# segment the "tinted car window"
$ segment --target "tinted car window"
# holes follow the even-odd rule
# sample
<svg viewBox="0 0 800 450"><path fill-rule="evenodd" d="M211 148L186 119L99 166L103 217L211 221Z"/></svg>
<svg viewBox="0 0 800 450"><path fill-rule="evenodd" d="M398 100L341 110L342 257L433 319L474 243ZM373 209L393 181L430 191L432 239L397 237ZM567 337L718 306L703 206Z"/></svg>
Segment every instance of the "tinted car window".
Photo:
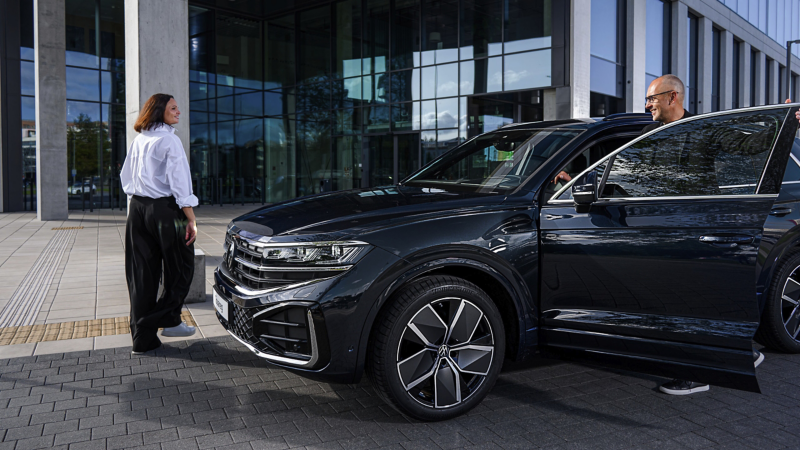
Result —
<svg viewBox="0 0 800 450"><path fill-rule="evenodd" d="M502 193L516 188L546 160L581 132L572 130L510 130L482 135L455 149L432 163L403 184L410 186L431 187L444 187L472 192L491 193Z"/></svg>
<svg viewBox="0 0 800 450"><path fill-rule="evenodd" d="M782 110L708 117L673 126L660 131L636 143L614 156L603 197L637 197L727 195L753 194L787 110Z"/></svg>

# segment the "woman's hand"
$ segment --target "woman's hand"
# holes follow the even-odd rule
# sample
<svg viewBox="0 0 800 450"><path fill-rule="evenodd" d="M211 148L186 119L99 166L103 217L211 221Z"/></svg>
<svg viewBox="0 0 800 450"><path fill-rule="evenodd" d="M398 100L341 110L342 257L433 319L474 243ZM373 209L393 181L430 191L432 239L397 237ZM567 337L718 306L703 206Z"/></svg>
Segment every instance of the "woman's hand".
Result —
<svg viewBox="0 0 800 450"><path fill-rule="evenodd" d="M565 182L567 182L571 181L571 178L566 172L562 171L554 178L553 183L556 184L561 180Z"/></svg>
<svg viewBox="0 0 800 450"><path fill-rule="evenodd" d="M187 219L186 233L185 238L187 246L192 244L196 240L197 234L197 227L196 218L192 207L184 207L182 209Z"/></svg>
<svg viewBox="0 0 800 450"><path fill-rule="evenodd" d="M196 221L188 221L186 228L186 235L185 237L187 246L192 244L196 240L197 234L197 228Z"/></svg>

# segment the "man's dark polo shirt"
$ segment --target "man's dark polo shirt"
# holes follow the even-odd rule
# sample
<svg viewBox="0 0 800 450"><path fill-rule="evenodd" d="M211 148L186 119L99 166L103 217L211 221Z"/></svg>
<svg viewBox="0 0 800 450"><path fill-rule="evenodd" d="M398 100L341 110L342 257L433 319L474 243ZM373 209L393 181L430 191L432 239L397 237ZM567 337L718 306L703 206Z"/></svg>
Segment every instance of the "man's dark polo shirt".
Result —
<svg viewBox="0 0 800 450"><path fill-rule="evenodd" d="M664 124L663 122L654 122L654 123L646 126L642 131L642 135L656 129ZM684 113L681 119L691 117L694 115L688 112L688 111L684 109Z"/></svg>

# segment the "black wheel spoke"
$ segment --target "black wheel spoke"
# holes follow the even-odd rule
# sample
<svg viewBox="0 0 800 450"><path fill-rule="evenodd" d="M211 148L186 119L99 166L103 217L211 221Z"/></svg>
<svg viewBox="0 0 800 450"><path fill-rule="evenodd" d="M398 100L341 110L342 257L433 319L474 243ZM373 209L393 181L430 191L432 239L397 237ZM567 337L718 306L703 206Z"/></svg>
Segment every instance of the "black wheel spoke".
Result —
<svg viewBox="0 0 800 450"><path fill-rule="evenodd" d="M798 335L800 331L800 305L798 305L784 318L786 319L784 323L786 330L792 338L797 339Z"/></svg>
<svg viewBox="0 0 800 450"><path fill-rule="evenodd" d="M452 350L452 359L461 372L486 376L490 369L493 355L494 347L490 346L484 346L468 345Z"/></svg>
<svg viewBox="0 0 800 450"><path fill-rule="evenodd" d="M483 315L481 311L476 306L469 302L462 300L450 328L447 343L453 345L470 342L475 331Z"/></svg>
<svg viewBox="0 0 800 450"><path fill-rule="evenodd" d="M449 362L444 362L438 369L435 374L435 407L438 408L453 406L461 402L460 376L457 370L453 369Z"/></svg>
<svg viewBox="0 0 800 450"><path fill-rule="evenodd" d="M447 332L447 327L436 312L432 309L430 305L426 305L426 307L419 311L411 321L408 326L426 345L432 347L442 343Z"/></svg>
<svg viewBox="0 0 800 450"><path fill-rule="evenodd" d="M433 376L438 360L437 353L429 349L424 349L419 352L398 363L398 371L402 381L406 390L410 390L432 376Z"/></svg>
<svg viewBox="0 0 800 450"><path fill-rule="evenodd" d="M797 305L800 300L800 282L797 281L790 277L787 280L783 292L782 299L791 303Z"/></svg>

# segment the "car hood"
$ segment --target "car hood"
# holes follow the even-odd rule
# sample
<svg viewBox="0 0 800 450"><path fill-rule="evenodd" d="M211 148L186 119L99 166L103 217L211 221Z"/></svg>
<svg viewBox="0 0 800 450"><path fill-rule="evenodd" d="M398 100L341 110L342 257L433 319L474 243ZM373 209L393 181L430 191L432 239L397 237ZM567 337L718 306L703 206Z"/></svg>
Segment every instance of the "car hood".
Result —
<svg viewBox="0 0 800 450"><path fill-rule="evenodd" d="M475 212L498 207L506 199L504 195L492 195L449 191L437 188L427 188L395 186L333 192L305 197L268 206L234 219L234 225L241 230L263 236L322 234L341 236L348 235L357 235L376 229L416 220L438 217L455 213Z"/></svg>

